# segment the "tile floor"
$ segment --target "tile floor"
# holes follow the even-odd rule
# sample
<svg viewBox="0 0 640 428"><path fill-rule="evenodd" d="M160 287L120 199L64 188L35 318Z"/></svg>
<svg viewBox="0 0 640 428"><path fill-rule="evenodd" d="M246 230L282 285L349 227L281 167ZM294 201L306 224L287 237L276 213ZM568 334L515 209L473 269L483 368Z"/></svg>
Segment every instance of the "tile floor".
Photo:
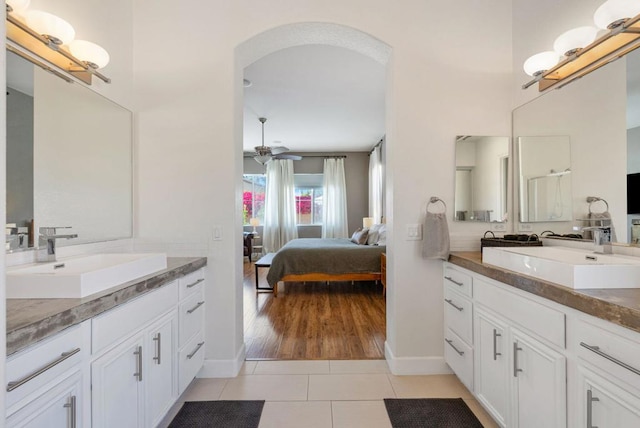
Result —
<svg viewBox="0 0 640 428"><path fill-rule="evenodd" d="M166 427L178 411L184 401L215 400L266 400L259 428L360 428L391 428L382 398L463 398L485 427L498 427L492 419L454 375L410 376L397 376L390 374L385 360L347 361L322 360L318 361L247 361L238 377L226 379L195 379L176 403L160 426Z"/></svg>

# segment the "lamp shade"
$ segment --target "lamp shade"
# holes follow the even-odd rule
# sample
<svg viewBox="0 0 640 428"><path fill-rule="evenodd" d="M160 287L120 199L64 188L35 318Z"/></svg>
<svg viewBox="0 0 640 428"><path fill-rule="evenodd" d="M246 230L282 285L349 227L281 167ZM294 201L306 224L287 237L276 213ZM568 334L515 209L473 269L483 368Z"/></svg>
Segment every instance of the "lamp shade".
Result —
<svg viewBox="0 0 640 428"><path fill-rule="evenodd" d="M592 43L595 39L599 30L595 27L587 26L583 26L569 30L557 37L554 43L554 51L559 55L564 55L569 56Z"/></svg>
<svg viewBox="0 0 640 428"><path fill-rule="evenodd" d="M597 27L603 29L609 29L614 28L623 23L626 19L634 17L640 13L640 2L633 0L608 0L598 8L594 14L594 21Z"/></svg>
<svg viewBox="0 0 640 428"><path fill-rule="evenodd" d="M103 68L109 63L110 57L107 51L97 44L83 40L73 40L69 45L69 50L73 56L89 64L93 68Z"/></svg>
<svg viewBox="0 0 640 428"><path fill-rule="evenodd" d="M546 51L534 55L528 58L525 62L523 67L525 72L526 73L531 76L536 76L553 67L558 63L559 56L556 52L552 51Z"/></svg>
<svg viewBox="0 0 640 428"><path fill-rule="evenodd" d="M254 156L254 160L263 165L270 161L272 159L271 155L267 154L265 155L258 155Z"/></svg>
<svg viewBox="0 0 640 428"><path fill-rule="evenodd" d="M9 5L14 13L21 14L27 9L30 3L30 0L7 0L5 4Z"/></svg>
<svg viewBox="0 0 640 428"><path fill-rule="evenodd" d="M256 227L260 225L260 221L259 218L257 218L251 217L249 221L251 226Z"/></svg>
<svg viewBox="0 0 640 428"><path fill-rule="evenodd" d="M374 221L373 217L364 217L363 220L363 228L370 228L373 226L374 222Z"/></svg>
<svg viewBox="0 0 640 428"><path fill-rule="evenodd" d="M25 19L28 26L37 33L49 37L54 44L68 44L75 38L75 31L71 25L66 21L54 15L47 12L36 10L26 11Z"/></svg>

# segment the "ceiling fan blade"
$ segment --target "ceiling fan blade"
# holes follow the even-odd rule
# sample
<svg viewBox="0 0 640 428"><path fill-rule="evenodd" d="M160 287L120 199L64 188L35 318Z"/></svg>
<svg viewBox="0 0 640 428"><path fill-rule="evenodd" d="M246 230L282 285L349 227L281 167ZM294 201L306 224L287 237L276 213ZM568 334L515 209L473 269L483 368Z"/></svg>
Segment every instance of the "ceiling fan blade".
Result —
<svg viewBox="0 0 640 428"><path fill-rule="evenodd" d="M291 154L279 154L274 156L277 159L282 159L301 160L302 158L302 156Z"/></svg>
<svg viewBox="0 0 640 428"><path fill-rule="evenodd" d="M289 151L289 148L288 148L284 146L274 146L276 147L271 147L271 152L274 156L275 155Z"/></svg>

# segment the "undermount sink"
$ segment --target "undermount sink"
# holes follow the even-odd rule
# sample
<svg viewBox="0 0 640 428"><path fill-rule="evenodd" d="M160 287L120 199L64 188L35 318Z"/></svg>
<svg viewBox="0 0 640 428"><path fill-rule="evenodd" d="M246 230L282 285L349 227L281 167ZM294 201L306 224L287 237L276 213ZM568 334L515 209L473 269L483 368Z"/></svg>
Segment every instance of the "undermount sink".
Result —
<svg viewBox="0 0 640 428"><path fill-rule="evenodd" d="M483 252L483 263L492 265L576 289L617 288L640 288L640 258L607 254L597 254L589 251L570 248L548 247L484 247Z"/></svg>
<svg viewBox="0 0 640 428"><path fill-rule="evenodd" d="M7 269L6 282L6 290L7 298L79 298L100 292L112 287L167 268L166 254L154 253L119 253L117 254L98 254L66 259L55 262L34 264Z"/></svg>

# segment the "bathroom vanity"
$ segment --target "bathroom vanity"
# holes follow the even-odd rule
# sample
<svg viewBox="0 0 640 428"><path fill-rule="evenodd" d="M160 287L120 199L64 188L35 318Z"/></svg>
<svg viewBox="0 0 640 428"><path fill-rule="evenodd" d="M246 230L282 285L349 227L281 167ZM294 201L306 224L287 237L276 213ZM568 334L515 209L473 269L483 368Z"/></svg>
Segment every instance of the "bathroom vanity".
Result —
<svg viewBox="0 0 640 428"><path fill-rule="evenodd" d="M482 263L479 252L453 253L443 269L445 326L445 360L501 427L640 427L640 288L578 290Z"/></svg>
<svg viewBox="0 0 640 428"><path fill-rule="evenodd" d="M168 258L166 269L123 284L84 298L72 299L11 299L7 301L7 352L6 375L7 379L6 422L7 427L31 426L107 427L122 426L155 427L202 367L204 359L205 258Z"/></svg>

